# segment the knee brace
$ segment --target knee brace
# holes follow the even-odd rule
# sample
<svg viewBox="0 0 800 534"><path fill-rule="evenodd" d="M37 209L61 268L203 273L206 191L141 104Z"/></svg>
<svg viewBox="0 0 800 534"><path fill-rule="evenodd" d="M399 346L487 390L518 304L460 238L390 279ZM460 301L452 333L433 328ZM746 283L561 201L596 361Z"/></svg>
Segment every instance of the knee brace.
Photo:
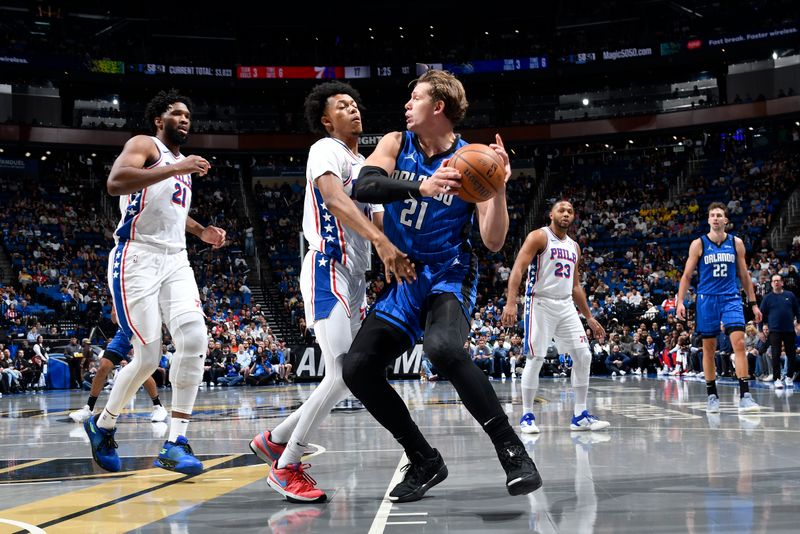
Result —
<svg viewBox="0 0 800 534"><path fill-rule="evenodd" d="M192 387L196 390L202 380L207 344L207 331L203 317L199 314L192 313L179 316L169 325L176 351L170 365L170 381L174 388L187 388Z"/></svg>

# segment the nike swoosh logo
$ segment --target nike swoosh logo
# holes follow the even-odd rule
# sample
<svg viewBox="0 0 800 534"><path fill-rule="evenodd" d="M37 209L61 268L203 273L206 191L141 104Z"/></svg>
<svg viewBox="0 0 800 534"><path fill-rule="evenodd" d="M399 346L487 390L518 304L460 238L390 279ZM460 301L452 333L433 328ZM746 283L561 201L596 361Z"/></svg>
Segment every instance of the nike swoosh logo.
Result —
<svg viewBox="0 0 800 534"><path fill-rule="evenodd" d="M279 484L282 488L285 488L288 482L288 478L287 480L281 480L277 475L273 475L273 477Z"/></svg>

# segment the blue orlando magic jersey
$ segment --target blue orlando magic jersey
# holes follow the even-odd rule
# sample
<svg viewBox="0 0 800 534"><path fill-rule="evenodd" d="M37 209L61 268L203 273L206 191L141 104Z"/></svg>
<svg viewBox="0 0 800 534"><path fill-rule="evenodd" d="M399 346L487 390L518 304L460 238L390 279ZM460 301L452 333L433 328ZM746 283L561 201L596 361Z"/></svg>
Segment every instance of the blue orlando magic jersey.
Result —
<svg viewBox="0 0 800 534"><path fill-rule="evenodd" d="M384 232L391 242L412 259L428 263L442 262L455 257L460 253L471 252L470 236L473 220L474 204L467 203L453 195L439 195L435 197L412 198L385 204ZM446 152L427 158L419 146L417 136L409 131L403 133L402 145L397 157L392 179L422 181L432 175L445 159L449 158L459 148L467 143L459 137L451 148Z"/></svg>
<svg viewBox="0 0 800 534"><path fill-rule="evenodd" d="M729 233L725 240L719 245L712 242L705 234L701 238L703 248L699 263L698 272L699 278L697 293L705 295L738 295L736 261L737 261L734 236Z"/></svg>

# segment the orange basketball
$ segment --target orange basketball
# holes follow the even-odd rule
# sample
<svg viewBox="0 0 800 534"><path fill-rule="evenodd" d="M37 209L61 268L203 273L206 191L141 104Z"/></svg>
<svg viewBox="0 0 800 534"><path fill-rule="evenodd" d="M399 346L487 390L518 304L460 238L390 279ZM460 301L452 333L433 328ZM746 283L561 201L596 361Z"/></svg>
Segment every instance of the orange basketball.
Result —
<svg viewBox="0 0 800 534"><path fill-rule="evenodd" d="M466 202L475 203L484 201L493 198L504 185L505 175L505 167L501 157L488 145L473 143L464 146L457 150L447 165L459 170L462 178L460 190L458 196Z"/></svg>

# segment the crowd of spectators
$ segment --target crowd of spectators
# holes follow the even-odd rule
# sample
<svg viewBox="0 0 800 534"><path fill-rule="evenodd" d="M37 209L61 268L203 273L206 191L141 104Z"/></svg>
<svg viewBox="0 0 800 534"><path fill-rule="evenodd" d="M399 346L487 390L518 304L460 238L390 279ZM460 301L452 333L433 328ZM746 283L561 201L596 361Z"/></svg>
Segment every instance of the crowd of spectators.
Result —
<svg viewBox="0 0 800 534"><path fill-rule="evenodd" d="M796 185L800 161L794 146L770 146L758 149L732 144L711 152L697 171L689 172L687 159L678 152L663 151L580 154L561 167L560 188L553 198L571 198L576 209L575 238L583 249L581 269L593 316L607 327L607 339L592 339L593 373L633 374L650 373L700 374L699 341L692 322L675 321L675 293L690 241L705 230L705 208L711 200L724 200L730 213L731 231L745 240L748 265L759 299L769 292L770 275L782 274L787 290L800 290L800 236L785 251L772 249L765 233L786 195ZM55 157L41 171L45 179L0 179L0 239L14 271L10 284L0 285L0 321L6 353L0 362L6 390L41 387L38 361L46 365L50 347L70 337L84 338L95 324L108 335L113 333L105 271L107 252L112 247L113 215L101 209L102 180L111 160L88 161ZM218 164L213 176L196 183L192 216L200 222L226 228L229 244L217 252L192 237L186 240L212 337L204 379L207 386L268 383L291 380L292 360L286 341L275 337L262 306L250 302L248 257L255 252L253 228L244 216L236 165ZM299 289L301 216L304 189L300 182L267 183L256 182L253 191L266 247L260 254L270 267L283 310L309 344L314 338L304 325L304 308ZM521 328L505 329L500 326L500 311L505 304L504 292L516 251L512 245L495 254L485 250L475 227L472 236L480 267L479 293L466 347L482 370L495 377L517 375L523 366ZM507 243L517 243L525 237L523 223L535 183L530 174L523 172L508 182L510 225ZM546 374L569 375L572 360L553 346L548 352ZM373 304L384 285L383 272L375 257L368 278L368 304ZM752 375L767 376L770 364L763 352L752 352ZM723 376L734 372L725 341L720 339L720 371ZM167 383L171 341L165 330L165 353L159 382ZM92 367L83 360L72 386L78 386ZM426 376L437 378L436 371L426 362ZM749 336L753 349L763 331ZM687 303L691 313L694 295L690 290Z"/></svg>

